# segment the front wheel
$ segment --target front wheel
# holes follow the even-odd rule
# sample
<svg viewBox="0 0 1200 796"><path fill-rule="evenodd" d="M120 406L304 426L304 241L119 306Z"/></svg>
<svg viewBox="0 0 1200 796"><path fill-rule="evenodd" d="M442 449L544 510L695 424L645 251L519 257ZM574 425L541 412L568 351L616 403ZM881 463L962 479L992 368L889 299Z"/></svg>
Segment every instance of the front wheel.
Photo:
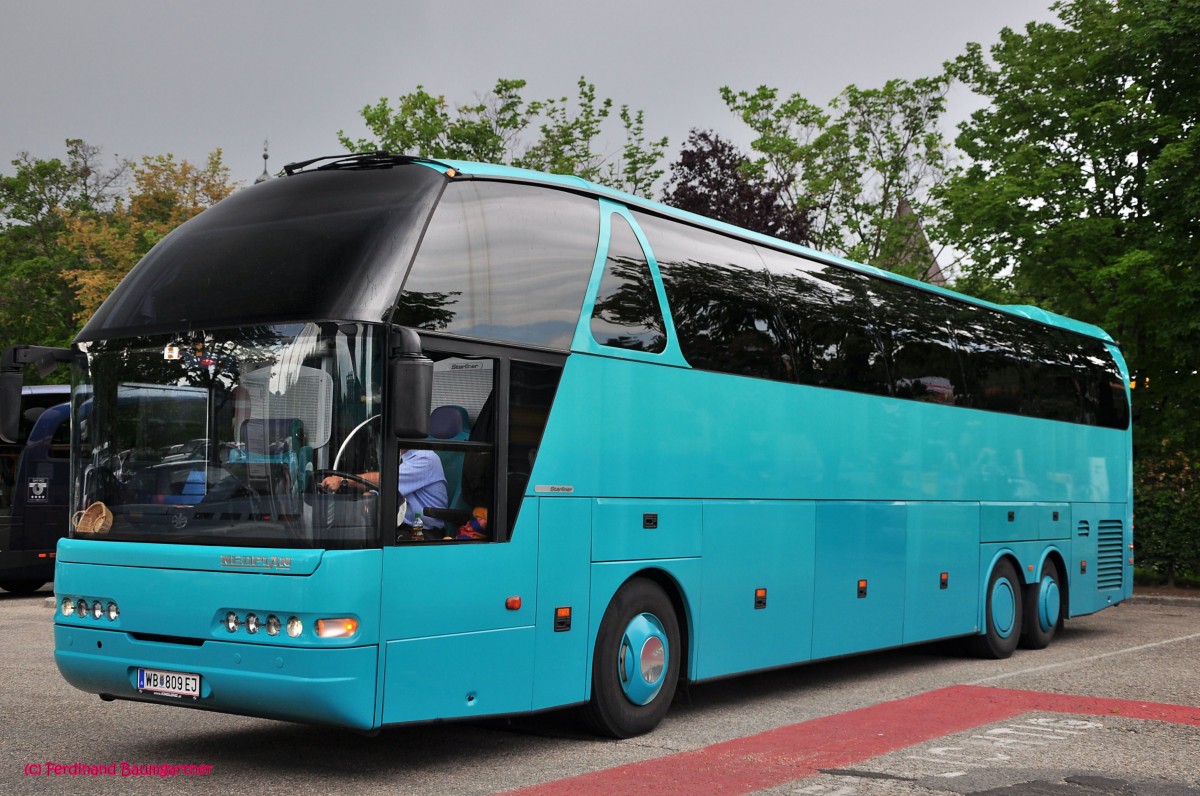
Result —
<svg viewBox="0 0 1200 796"><path fill-rule="evenodd" d="M630 581L620 588L608 606L598 632L593 663L591 699L585 709L585 717L596 732L618 738L626 738L648 732L656 727L669 709L678 679L682 654L678 622L672 602L660 586L649 580L639 578Z"/></svg>
<svg viewBox="0 0 1200 796"><path fill-rule="evenodd" d="M25 595L32 594L45 585L46 581L38 580L14 580L10 581L0 581L0 588L13 594L20 595Z"/></svg>
<svg viewBox="0 0 1200 796"><path fill-rule="evenodd" d="M1010 657L1015 650L1021 635L1022 616L1023 612L1021 582L1018 574L1009 560L1000 560L994 567L987 586L985 614L986 632L968 640L968 650L979 658L1002 659Z"/></svg>
<svg viewBox="0 0 1200 796"><path fill-rule="evenodd" d="M1042 649L1048 646L1063 622L1064 608L1061 590L1061 577L1057 566L1051 559L1043 563L1038 583L1028 586L1025 593L1021 647L1029 649Z"/></svg>

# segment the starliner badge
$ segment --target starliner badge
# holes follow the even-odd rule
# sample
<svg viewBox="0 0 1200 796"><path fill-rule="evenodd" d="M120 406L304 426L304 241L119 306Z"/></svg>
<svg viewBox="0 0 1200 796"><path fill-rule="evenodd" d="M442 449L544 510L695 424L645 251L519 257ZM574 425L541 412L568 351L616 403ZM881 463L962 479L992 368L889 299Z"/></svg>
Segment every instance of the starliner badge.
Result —
<svg viewBox="0 0 1200 796"><path fill-rule="evenodd" d="M221 555L221 567L232 569L256 569L291 570L291 557L271 556L233 555Z"/></svg>

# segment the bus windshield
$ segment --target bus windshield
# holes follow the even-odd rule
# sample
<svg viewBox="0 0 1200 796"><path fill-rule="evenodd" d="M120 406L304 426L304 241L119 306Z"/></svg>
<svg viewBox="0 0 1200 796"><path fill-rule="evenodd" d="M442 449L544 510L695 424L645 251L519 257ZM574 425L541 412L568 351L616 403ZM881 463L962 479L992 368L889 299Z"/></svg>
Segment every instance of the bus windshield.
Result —
<svg viewBox="0 0 1200 796"><path fill-rule="evenodd" d="M76 509L103 503L88 516L77 516L76 535L94 539L283 547L361 548L378 544L378 495L375 490L325 496L316 486L327 471L380 471L382 332L369 325L307 323L100 341L85 344L88 366L77 389Z"/></svg>

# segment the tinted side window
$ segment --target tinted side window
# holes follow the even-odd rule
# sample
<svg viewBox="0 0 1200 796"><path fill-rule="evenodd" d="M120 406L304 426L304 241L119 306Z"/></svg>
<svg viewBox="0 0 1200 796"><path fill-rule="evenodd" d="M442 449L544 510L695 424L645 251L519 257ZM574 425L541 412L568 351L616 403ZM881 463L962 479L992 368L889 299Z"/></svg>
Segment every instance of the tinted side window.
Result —
<svg viewBox="0 0 1200 796"><path fill-rule="evenodd" d="M968 394L968 405L977 408L1016 414L1020 412L1022 401L1022 356L1016 342L1021 337L1021 326L1017 318L970 304L955 304L947 308L959 348Z"/></svg>
<svg viewBox="0 0 1200 796"><path fill-rule="evenodd" d="M874 310L881 327L880 339L887 352L893 396L907 399L956 405L967 403L963 376L952 334L946 324L951 302L938 295L880 281L872 285L881 300Z"/></svg>
<svg viewBox="0 0 1200 796"><path fill-rule="evenodd" d="M1082 393L1080 377L1086 376L1074 367L1073 359L1080 339L1062 330L1028 324L1023 345L1025 356L1026 397L1021 413L1032 416L1070 422L1082 422Z"/></svg>
<svg viewBox="0 0 1200 796"><path fill-rule="evenodd" d="M640 244L625 218L614 213L611 217L611 233L605 269L598 292L591 321L591 331L596 341L602 345L647 352L660 353L665 349L664 323L648 262Z"/></svg>
<svg viewBox="0 0 1200 796"><path fill-rule="evenodd" d="M1130 409L1124 382L1114 358L1102 342L1089 340L1085 342L1075 356L1076 367L1082 371L1082 397L1084 422L1116 429L1126 429L1130 420Z"/></svg>
<svg viewBox="0 0 1200 796"><path fill-rule="evenodd" d="M888 374L873 311L873 285L865 275L771 250L759 249L770 274L770 290L779 313L789 333L798 382L805 384L882 395L890 394Z"/></svg>
<svg viewBox="0 0 1200 796"><path fill-rule="evenodd" d="M704 230L642 214L635 214L660 269L683 356L694 368L785 381L794 381L794 369L787 334L770 301L767 273L753 245Z"/></svg>
<svg viewBox="0 0 1200 796"><path fill-rule="evenodd" d="M459 181L449 185L433 216L393 316L393 322L430 331L444 331L471 337L568 349L578 317L594 260L599 228L598 201L561 191L532 186L476 181Z"/></svg>
<svg viewBox="0 0 1200 796"><path fill-rule="evenodd" d="M507 510L509 539L519 513L561 375L561 368L553 365L511 361L510 382L507 481L508 506Z"/></svg>

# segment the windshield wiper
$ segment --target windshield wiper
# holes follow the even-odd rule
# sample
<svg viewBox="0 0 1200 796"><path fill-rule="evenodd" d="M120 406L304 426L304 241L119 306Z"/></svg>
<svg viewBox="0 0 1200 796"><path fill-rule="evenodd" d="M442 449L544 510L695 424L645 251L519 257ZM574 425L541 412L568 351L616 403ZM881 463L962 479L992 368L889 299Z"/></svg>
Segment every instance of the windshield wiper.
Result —
<svg viewBox="0 0 1200 796"><path fill-rule="evenodd" d="M324 156L285 165L282 170L289 176L301 171L312 165L322 163L313 170L366 169L391 168L395 166L416 163L429 164L449 169L448 165L432 159L409 155L395 154L381 150L379 151L359 153L347 155Z"/></svg>

